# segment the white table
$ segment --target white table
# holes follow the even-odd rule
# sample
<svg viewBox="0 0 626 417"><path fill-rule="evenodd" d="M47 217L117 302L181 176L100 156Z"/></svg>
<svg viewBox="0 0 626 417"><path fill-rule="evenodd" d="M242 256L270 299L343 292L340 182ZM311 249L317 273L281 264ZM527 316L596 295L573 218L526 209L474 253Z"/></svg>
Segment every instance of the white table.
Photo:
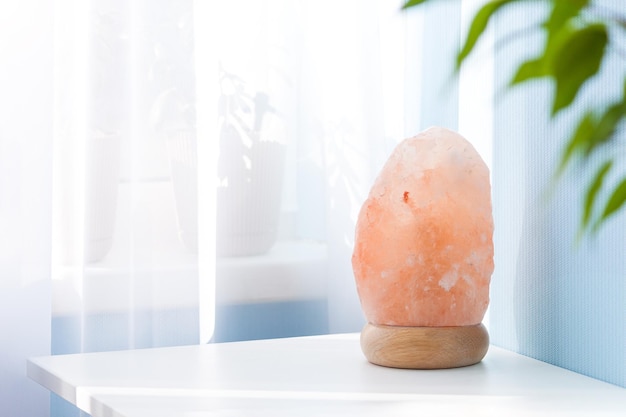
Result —
<svg viewBox="0 0 626 417"><path fill-rule="evenodd" d="M626 416L626 389L605 383L492 346L482 363L465 368L431 371L390 369L369 364L362 355L357 334L350 334L124 351L31 358L27 368L29 377L95 417L228 416L449 416Z"/></svg>

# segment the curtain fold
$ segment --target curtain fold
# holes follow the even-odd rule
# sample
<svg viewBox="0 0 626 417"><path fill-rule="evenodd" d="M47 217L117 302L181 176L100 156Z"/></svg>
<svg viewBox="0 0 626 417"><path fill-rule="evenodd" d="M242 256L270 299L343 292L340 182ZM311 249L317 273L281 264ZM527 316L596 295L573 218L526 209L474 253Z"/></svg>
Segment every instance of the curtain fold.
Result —
<svg viewBox="0 0 626 417"><path fill-rule="evenodd" d="M49 395L46 390L29 381L25 375L25 361L27 357L50 354L51 286L50 281L52 157L52 47L53 5L49 2L28 0L17 4L3 5L3 11L0 15L0 48L2 60L0 75L0 218L0 414L10 416L44 416L49 414Z"/></svg>
<svg viewBox="0 0 626 417"><path fill-rule="evenodd" d="M195 144L193 32L193 2L161 2L157 8L148 2L68 1L57 3L55 41L55 78L52 263L53 307L53 353L64 353L147 347L198 342L198 254L187 250L186 232L177 219L174 184L181 162L183 167L196 165L197 155L188 148ZM185 183L182 190L196 197L196 189Z"/></svg>

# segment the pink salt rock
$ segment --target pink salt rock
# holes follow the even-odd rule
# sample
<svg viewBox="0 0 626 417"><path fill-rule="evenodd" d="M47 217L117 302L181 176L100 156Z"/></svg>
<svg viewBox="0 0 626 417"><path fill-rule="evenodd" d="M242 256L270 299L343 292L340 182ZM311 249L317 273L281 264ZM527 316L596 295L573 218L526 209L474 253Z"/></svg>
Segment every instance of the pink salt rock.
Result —
<svg viewBox="0 0 626 417"><path fill-rule="evenodd" d="M493 255L493 224L488 167L470 143L460 135L445 128L433 127L399 144L393 152L379 175L359 213L352 264L362 308L368 321L373 324L397 326L459 326L474 325L481 322L489 302L489 283L494 268Z"/></svg>

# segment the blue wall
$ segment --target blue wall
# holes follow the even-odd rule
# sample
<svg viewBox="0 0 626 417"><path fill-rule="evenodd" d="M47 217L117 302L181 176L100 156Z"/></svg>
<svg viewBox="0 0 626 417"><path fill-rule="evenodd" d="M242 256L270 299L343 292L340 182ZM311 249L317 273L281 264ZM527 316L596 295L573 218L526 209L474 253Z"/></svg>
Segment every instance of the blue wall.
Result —
<svg viewBox="0 0 626 417"><path fill-rule="evenodd" d="M495 103L493 182L496 258L496 267L491 288L490 334L493 343L538 359L621 386L626 387L626 214L622 213L606 223L597 236L576 241L584 194L597 167L610 155L622 155L615 162L614 175L607 178L607 183L613 186L626 174L626 152L615 147L605 149L587 164L577 164L557 182L553 182L554 171L577 116L589 108L599 108L606 98L589 89L582 91L583 104L552 121L548 119L552 90L547 81L539 81L500 95ZM496 51L496 91L500 91L510 78L513 68L521 56L532 57L541 45L542 38L526 32L521 42L514 42ZM543 12L540 7L529 12L524 2L521 9L515 6L508 9L508 14L498 21L496 29L498 37L524 27L530 27ZM605 95L618 97L622 93L623 62L615 57L601 71L601 80L589 88L599 88ZM619 134L626 138L626 132L621 128ZM614 8L619 10L618 3L614 0Z"/></svg>

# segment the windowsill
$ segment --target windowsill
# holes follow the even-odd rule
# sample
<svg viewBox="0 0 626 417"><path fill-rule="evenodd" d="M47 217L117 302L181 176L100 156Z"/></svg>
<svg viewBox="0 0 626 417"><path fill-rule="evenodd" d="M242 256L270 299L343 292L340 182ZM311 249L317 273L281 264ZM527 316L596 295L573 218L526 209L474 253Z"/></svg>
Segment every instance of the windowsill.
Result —
<svg viewBox="0 0 626 417"><path fill-rule="evenodd" d="M288 301L306 299L321 299L326 298L327 290L327 249L325 244L307 241L283 241L276 244L266 255L237 258L218 258L216 270L217 302L227 304L234 303Z"/></svg>
<svg viewBox="0 0 626 417"><path fill-rule="evenodd" d="M182 250L178 252L169 251L167 256L152 255L143 262L134 259L132 270L124 258L113 252L103 261L85 266L81 289L75 285L71 276L55 279L53 287L53 300L62 300L62 302L53 302L52 311L53 316L77 314L126 311L130 308L137 309L174 309L198 307L198 278L197 257ZM266 255L232 258L218 258L216 264L216 284L217 304L249 303L326 299L327 253L326 244L310 241L279 241Z"/></svg>

